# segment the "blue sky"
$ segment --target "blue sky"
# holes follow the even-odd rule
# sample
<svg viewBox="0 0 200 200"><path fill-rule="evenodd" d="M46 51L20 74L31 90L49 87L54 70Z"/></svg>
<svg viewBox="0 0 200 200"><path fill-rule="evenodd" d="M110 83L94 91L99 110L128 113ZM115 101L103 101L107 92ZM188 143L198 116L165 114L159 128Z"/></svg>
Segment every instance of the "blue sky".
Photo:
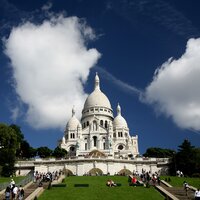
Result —
<svg viewBox="0 0 200 200"><path fill-rule="evenodd" d="M188 1L168 0L107 0L103 1L81 0L40 1L10 0L0 0L0 31L1 41L0 64L0 121L8 124L15 123L20 126L27 140L33 147L46 146L56 148L57 140L61 138L67 121L71 115L71 107L75 105L76 115L80 116L83 104L88 94L92 92L95 72L99 73L102 91L106 94L110 101L115 114L117 103L121 104L122 114L127 121L132 135L139 134L139 149L142 154L149 147L158 147L176 149L185 139L189 139L193 145L199 147L200 113L200 81L199 77L200 73L200 31L199 10L200 2L196 0Z"/></svg>

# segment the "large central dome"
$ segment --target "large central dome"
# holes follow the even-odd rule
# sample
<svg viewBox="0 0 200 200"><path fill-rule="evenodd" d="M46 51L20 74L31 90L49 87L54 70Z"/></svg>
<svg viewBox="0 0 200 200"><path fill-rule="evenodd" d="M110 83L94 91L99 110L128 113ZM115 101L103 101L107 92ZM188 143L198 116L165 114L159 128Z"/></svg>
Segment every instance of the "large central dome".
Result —
<svg viewBox="0 0 200 200"><path fill-rule="evenodd" d="M87 98L84 105L84 109L86 109L92 107L98 106L107 108L111 109L111 106L110 102L106 96L103 92L101 92L99 85L99 78L97 74L96 73L95 80L95 86L94 90Z"/></svg>
<svg viewBox="0 0 200 200"><path fill-rule="evenodd" d="M99 90L94 90L88 97L85 102L84 106L84 110L85 109L92 107L99 106L109 108L111 109L111 106L109 101L105 94Z"/></svg>

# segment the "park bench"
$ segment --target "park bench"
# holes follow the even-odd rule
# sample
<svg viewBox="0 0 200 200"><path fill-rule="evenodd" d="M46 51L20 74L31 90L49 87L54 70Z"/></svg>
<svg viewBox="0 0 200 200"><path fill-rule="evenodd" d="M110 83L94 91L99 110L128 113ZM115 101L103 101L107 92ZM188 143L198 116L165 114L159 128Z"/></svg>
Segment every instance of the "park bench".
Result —
<svg viewBox="0 0 200 200"><path fill-rule="evenodd" d="M52 187L67 187L67 184L59 183L61 184L52 184Z"/></svg>

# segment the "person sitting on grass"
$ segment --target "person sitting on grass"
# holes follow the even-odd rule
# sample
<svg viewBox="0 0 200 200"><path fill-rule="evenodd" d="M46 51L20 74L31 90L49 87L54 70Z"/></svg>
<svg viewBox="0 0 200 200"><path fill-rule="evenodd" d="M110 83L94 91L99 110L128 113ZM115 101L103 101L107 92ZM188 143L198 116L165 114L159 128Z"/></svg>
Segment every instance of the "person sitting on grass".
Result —
<svg viewBox="0 0 200 200"><path fill-rule="evenodd" d="M136 177L133 177L131 182L133 183L131 184L137 184L137 180Z"/></svg>
<svg viewBox="0 0 200 200"><path fill-rule="evenodd" d="M110 187L114 187L117 186L114 182L114 181L110 179L111 180L108 180L106 185Z"/></svg>

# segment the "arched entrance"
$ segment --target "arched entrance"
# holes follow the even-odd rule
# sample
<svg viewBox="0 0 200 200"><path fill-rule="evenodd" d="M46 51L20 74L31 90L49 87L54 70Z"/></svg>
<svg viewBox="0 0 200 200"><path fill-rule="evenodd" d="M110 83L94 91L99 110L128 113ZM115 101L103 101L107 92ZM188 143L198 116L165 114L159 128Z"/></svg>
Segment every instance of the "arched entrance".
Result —
<svg viewBox="0 0 200 200"><path fill-rule="evenodd" d="M123 169L119 171L118 174L121 175L125 176L130 175L132 175L132 172L130 170L126 169Z"/></svg>
<svg viewBox="0 0 200 200"><path fill-rule="evenodd" d="M101 169L97 168L93 168L87 173L92 176L103 175L103 171Z"/></svg>
<svg viewBox="0 0 200 200"><path fill-rule="evenodd" d="M68 169L65 169L64 172L65 175L68 176L73 176L74 175L72 171Z"/></svg>

